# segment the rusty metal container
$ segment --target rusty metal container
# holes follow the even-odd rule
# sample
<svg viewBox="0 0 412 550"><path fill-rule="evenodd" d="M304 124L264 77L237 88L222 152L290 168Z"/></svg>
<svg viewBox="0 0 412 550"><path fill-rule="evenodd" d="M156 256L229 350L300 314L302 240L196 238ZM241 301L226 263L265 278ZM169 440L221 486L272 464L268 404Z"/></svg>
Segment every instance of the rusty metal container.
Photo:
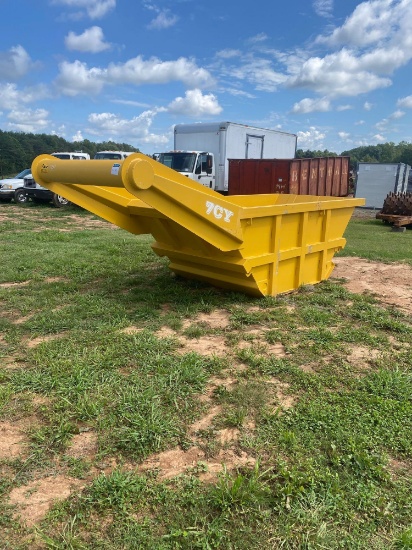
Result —
<svg viewBox="0 0 412 550"><path fill-rule="evenodd" d="M345 156L338 157L318 157L310 159L229 159L229 174L228 195L269 194L278 193L304 195L346 197L349 192L349 157Z"/></svg>

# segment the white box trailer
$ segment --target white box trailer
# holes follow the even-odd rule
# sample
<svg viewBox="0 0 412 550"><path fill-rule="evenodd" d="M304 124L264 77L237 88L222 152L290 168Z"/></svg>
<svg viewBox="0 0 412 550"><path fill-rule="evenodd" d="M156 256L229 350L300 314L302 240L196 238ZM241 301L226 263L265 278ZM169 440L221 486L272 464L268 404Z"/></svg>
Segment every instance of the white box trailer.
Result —
<svg viewBox="0 0 412 550"><path fill-rule="evenodd" d="M215 122L211 123L177 124L174 129L174 151L159 154L159 161L207 187L223 193L227 193L229 172L228 159L267 159L276 158L291 159L295 158L297 139L297 135L276 130L266 129L230 122Z"/></svg>

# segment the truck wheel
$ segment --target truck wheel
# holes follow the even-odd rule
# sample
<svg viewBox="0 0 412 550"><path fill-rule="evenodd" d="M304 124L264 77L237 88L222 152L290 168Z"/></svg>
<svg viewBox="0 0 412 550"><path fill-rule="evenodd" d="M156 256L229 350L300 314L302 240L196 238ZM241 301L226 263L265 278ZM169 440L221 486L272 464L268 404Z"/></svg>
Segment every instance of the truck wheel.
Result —
<svg viewBox="0 0 412 550"><path fill-rule="evenodd" d="M19 204L26 204L29 200L29 198L25 190L23 189L20 189L16 190L14 197L15 202Z"/></svg>
<svg viewBox="0 0 412 550"><path fill-rule="evenodd" d="M53 205L58 208L64 207L70 205L70 201L61 196L62 195L53 194L52 201Z"/></svg>

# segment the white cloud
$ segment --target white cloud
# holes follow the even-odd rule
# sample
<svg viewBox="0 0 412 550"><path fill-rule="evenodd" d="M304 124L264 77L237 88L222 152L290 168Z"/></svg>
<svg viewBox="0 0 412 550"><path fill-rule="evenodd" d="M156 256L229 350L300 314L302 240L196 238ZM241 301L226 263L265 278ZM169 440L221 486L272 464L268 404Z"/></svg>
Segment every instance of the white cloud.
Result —
<svg viewBox="0 0 412 550"><path fill-rule="evenodd" d="M31 88L26 88L20 91L14 83L7 83L0 86L0 108L8 110L15 110L21 108L22 104L28 104L45 98L49 96L46 86L41 85Z"/></svg>
<svg viewBox="0 0 412 550"><path fill-rule="evenodd" d="M63 137L65 137L66 126L63 124L56 129L58 130L52 130L50 131L51 135L57 135Z"/></svg>
<svg viewBox="0 0 412 550"><path fill-rule="evenodd" d="M74 32L70 32L65 38L65 44L67 49L85 52L97 53L110 48L110 44L104 41L104 36L101 27L94 26L86 30L80 35L76 35Z"/></svg>
<svg viewBox="0 0 412 550"><path fill-rule="evenodd" d="M44 130L49 124L48 115L48 111L44 109L35 109L37 110L28 109L20 110L16 109L9 112L8 117L9 120L8 127L13 130L34 133Z"/></svg>
<svg viewBox="0 0 412 550"><path fill-rule="evenodd" d="M180 58L175 61L164 62L156 58L152 58L146 61L139 56L122 63L116 64L112 63L106 68L102 69L97 67L88 68L88 65L77 60L72 63L64 62L59 65L60 73L55 82L59 89L66 95L91 94L96 94L100 92L105 84L131 84L137 86L147 84L166 84L172 81L180 81L187 86L203 87L212 85L214 81L210 73L206 70L197 66L195 62L186 58Z"/></svg>
<svg viewBox="0 0 412 550"><path fill-rule="evenodd" d="M107 69L107 81L114 83L128 83L137 85L148 84L165 84L171 81L181 81L187 86L205 87L214 84L214 80L211 75L207 70L198 67L195 62L189 59L182 57L174 61L168 61L164 62L157 58L152 58L145 62L142 57L138 56L129 60L123 64L118 64L110 63Z"/></svg>
<svg viewBox="0 0 412 550"><path fill-rule="evenodd" d="M390 79L381 77L368 70L368 65L362 56L357 57L350 51L343 49L341 51L327 55L323 58L313 57L304 62L297 74L287 80L287 86L293 88L308 88L317 92L331 97L346 96L353 96L380 88L389 86L392 83Z"/></svg>
<svg viewBox="0 0 412 550"><path fill-rule="evenodd" d="M399 99L397 102L397 106L401 107L402 108L412 108L412 95Z"/></svg>
<svg viewBox="0 0 412 550"><path fill-rule="evenodd" d="M248 41L249 43L253 43L253 44L262 42L267 40L268 38L268 36L264 33L263 32L249 38Z"/></svg>
<svg viewBox="0 0 412 550"><path fill-rule="evenodd" d="M23 76L32 68L33 64L30 57L26 51L22 46L18 45L11 48L6 52L0 52L0 80L7 81L18 79Z"/></svg>
<svg viewBox="0 0 412 550"><path fill-rule="evenodd" d="M324 149L323 142L324 137L325 139L325 134L321 132L315 127L310 127L307 132L301 131L297 132L297 143L298 148L305 149Z"/></svg>
<svg viewBox="0 0 412 550"><path fill-rule="evenodd" d="M82 14L85 13L92 19L97 19L102 17L110 11L116 7L116 0L51 0L51 5L61 5L66 6L70 8L80 9Z"/></svg>
<svg viewBox="0 0 412 550"><path fill-rule="evenodd" d="M323 17L327 18L331 17L333 8L333 0L314 0L313 5L313 6L315 13L321 17Z"/></svg>
<svg viewBox="0 0 412 550"><path fill-rule="evenodd" d="M405 112L400 110L397 110L391 114L390 117L392 119L398 119L403 117L404 115L405 117Z"/></svg>
<svg viewBox="0 0 412 550"><path fill-rule="evenodd" d="M135 107L144 108L149 108L150 106L149 104L136 101L132 100L114 99L110 100L114 103L126 105Z"/></svg>
<svg viewBox="0 0 412 550"><path fill-rule="evenodd" d="M383 142L387 141L385 137L384 136L380 134L376 134L371 138L379 142Z"/></svg>
<svg viewBox="0 0 412 550"><path fill-rule="evenodd" d="M339 112L340 112L353 109L353 106L346 104L348 105L341 105L337 106L336 110Z"/></svg>
<svg viewBox="0 0 412 550"><path fill-rule="evenodd" d="M412 46L411 42L412 26L412 0L369 0L359 4L341 27L335 28L329 36L317 36L315 44L340 49L321 57L310 57L301 63L295 61L291 65L286 58L288 71L291 75L287 82L290 87L307 88L329 97L354 96L391 85L390 75L396 70L405 65L412 59Z"/></svg>
<svg viewBox="0 0 412 550"><path fill-rule="evenodd" d="M219 104L217 98L212 94L203 95L199 89L195 89L186 91L185 97L179 97L174 100L168 105L167 110L172 113L177 114L182 114L193 117L210 116L217 115L222 112L222 108Z"/></svg>
<svg viewBox="0 0 412 550"><path fill-rule="evenodd" d="M151 29L160 30L168 28L176 24L178 20L177 16L170 13L170 10L165 9L159 12L157 16L149 23L148 28Z"/></svg>
<svg viewBox="0 0 412 550"><path fill-rule="evenodd" d="M77 142L83 141L84 138L83 137L81 130L78 130L75 135L72 136L72 141L74 142L78 141Z"/></svg>
<svg viewBox="0 0 412 550"><path fill-rule="evenodd" d="M330 101L326 98L321 98L315 99L305 98L299 102L294 104L292 111L293 113L304 114L316 111L322 112L326 112L331 110Z"/></svg>
<svg viewBox="0 0 412 550"><path fill-rule="evenodd" d="M405 112L401 111L402 110L398 110L394 112L387 118L385 118L375 124L375 128L380 132L385 131L390 123L394 120L401 118L405 115Z"/></svg>
<svg viewBox="0 0 412 550"><path fill-rule="evenodd" d="M368 0L359 4L341 27L337 28L328 36L318 36L317 42L334 46L347 45L362 46L380 43L388 40L396 36L400 38L404 30L410 26L410 19L405 21L411 14L412 6L410 0Z"/></svg>
<svg viewBox="0 0 412 550"><path fill-rule="evenodd" d="M365 123L365 121L364 120L360 120L356 122L355 121L355 125L364 125Z"/></svg>
<svg viewBox="0 0 412 550"><path fill-rule="evenodd" d="M363 107L366 111L370 111L373 107L374 106L370 103L366 101L363 106Z"/></svg>
<svg viewBox="0 0 412 550"><path fill-rule="evenodd" d="M235 88L223 88L219 91L229 93L230 95L237 96L242 96L251 99L255 99L257 95L254 95L248 92Z"/></svg>
<svg viewBox="0 0 412 550"><path fill-rule="evenodd" d="M318 36L312 44L308 43L306 49L297 48L292 51L281 51L259 47L259 54L249 52L244 55L237 50L221 50L216 56L215 70L220 71L221 77L241 80L250 84L257 90L273 92L280 86L310 90L319 95L329 99L341 97L353 97L392 85L391 75L412 60L412 0L368 0L358 4L352 13L340 27L332 28L331 34ZM327 17L333 9L333 0L312 0L312 6L321 15ZM323 48L327 49L324 54L311 55L315 46L318 53ZM253 38L259 38L263 41L267 37L263 34Z"/></svg>
<svg viewBox="0 0 412 550"><path fill-rule="evenodd" d="M350 134L347 132L342 131L338 132L338 135L341 139L346 140L349 138Z"/></svg>
<svg viewBox="0 0 412 550"><path fill-rule="evenodd" d="M272 65L272 61L268 59L258 58L251 56L246 56L241 65L237 67L222 67L221 70L224 75L241 80L244 80L252 84L256 90L271 92L275 91L279 84L283 83L287 78L287 76L273 70Z"/></svg>
<svg viewBox="0 0 412 550"><path fill-rule="evenodd" d="M157 113L165 109L158 109L156 110L148 110L131 119L124 119L113 113L93 113L89 115L88 120L90 127L86 130L91 134L105 137L105 139L122 139L120 140L139 142L143 144L154 144L160 146L169 142L169 136L163 135L157 135L149 131L155 117Z"/></svg>
<svg viewBox="0 0 412 550"><path fill-rule="evenodd" d="M59 65L60 72L55 82L57 86L63 94L70 96L75 96L79 94L88 94L92 95L100 93L104 85L105 71L98 68L94 68L88 69L86 64L77 60L73 63L63 62Z"/></svg>
<svg viewBox="0 0 412 550"><path fill-rule="evenodd" d="M216 56L221 58L228 59L236 57L238 57L241 55L241 51L240 50L232 49L223 49L225 50L221 50L216 53Z"/></svg>
<svg viewBox="0 0 412 550"><path fill-rule="evenodd" d="M389 122L390 121L386 118L383 119L375 124L375 128L379 131L381 132L385 130Z"/></svg>

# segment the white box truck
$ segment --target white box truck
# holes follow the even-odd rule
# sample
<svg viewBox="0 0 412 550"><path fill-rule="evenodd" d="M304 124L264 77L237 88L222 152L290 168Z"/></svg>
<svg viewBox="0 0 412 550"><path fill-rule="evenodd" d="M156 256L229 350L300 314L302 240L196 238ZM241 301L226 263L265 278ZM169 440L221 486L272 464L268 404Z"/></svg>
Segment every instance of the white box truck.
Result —
<svg viewBox="0 0 412 550"><path fill-rule="evenodd" d="M200 183L205 186L225 194L228 192L228 159L264 159L277 158L290 159L295 158L297 139L297 135L275 130L265 129L229 122L211 123L179 124L174 127L174 150L158 154L157 160L167 166Z"/></svg>

